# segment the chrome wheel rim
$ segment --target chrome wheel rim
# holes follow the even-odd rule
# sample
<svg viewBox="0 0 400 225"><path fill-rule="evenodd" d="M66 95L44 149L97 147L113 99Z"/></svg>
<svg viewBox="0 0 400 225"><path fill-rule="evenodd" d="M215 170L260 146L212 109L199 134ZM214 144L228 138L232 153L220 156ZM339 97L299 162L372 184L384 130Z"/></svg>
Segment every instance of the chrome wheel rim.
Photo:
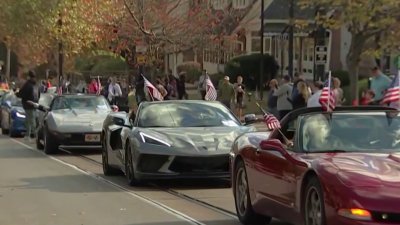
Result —
<svg viewBox="0 0 400 225"><path fill-rule="evenodd" d="M236 201L236 207L238 212L240 216L244 215L247 209L248 195L248 187L246 174L245 169L242 167L238 169L236 177L235 193Z"/></svg>
<svg viewBox="0 0 400 225"><path fill-rule="evenodd" d="M311 187L308 191L306 201L305 213L306 219L306 225L322 225L322 203L321 198L316 188L315 187Z"/></svg>

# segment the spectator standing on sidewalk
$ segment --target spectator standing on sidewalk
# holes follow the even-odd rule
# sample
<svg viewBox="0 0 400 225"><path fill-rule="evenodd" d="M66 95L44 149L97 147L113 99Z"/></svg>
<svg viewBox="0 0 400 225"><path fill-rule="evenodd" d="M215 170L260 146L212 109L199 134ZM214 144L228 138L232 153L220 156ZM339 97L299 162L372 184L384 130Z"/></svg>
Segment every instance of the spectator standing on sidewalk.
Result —
<svg viewBox="0 0 400 225"><path fill-rule="evenodd" d="M22 105L25 111L26 115L26 129L27 131L25 137L26 139L33 138L35 137L36 129L36 111L35 106L28 102L28 101L36 103L38 102L39 93L37 92L39 91L37 86L36 85L36 76L34 72L29 70L28 75L29 79L28 79L17 94L17 97L21 98L22 102Z"/></svg>
<svg viewBox="0 0 400 225"><path fill-rule="evenodd" d="M203 70L203 72L199 79L198 88L199 91L201 96L202 100L205 100L206 90L207 85L206 82L207 79L211 79L210 78L206 70Z"/></svg>
<svg viewBox="0 0 400 225"><path fill-rule="evenodd" d="M273 114L276 118L279 118L279 114L277 110L277 101L278 97L276 96L274 96L274 91L278 89L278 82L276 79L272 79L269 83L268 85L270 90L268 94L268 103L267 101L268 107L268 111Z"/></svg>
<svg viewBox="0 0 400 225"><path fill-rule="evenodd" d="M230 83L229 78L228 76L225 76L223 81L218 88L218 100L231 110L231 102L233 98L234 100L235 94L234 86Z"/></svg>
<svg viewBox="0 0 400 225"><path fill-rule="evenodd" d="M311 86L312 94L310 98L309 98L307 102L307 106L308 108L313 107L321 107L321 105L319 101L320 96L322 92L324 85L322 82L318 81L317 81L311 84Z"/></svg>
<svg viewBox="0 0 400 225"><path fill-rule="evenodd" d="M241 120L243 111L244 105L245 86L243 83L243 78L242 76L238 76L237 79L237 83L234 84L235 96L235 105L237 117L238 116Z"/></svg>
<svg viewBox="0 0 400 225"><path fill-rule="evenodd" d="M391 82L390 78L381 72L378 67L374 67L372 70L371 77L370 89L375 93L374 101L378 101L382 100L384 93L389 87L391 83Z"/></svg>
<svg viewBox="0 0 400 225"><path fill-rule="evenodd" d="M293 108L291 101L292 91L292 85L290 84L291 80L290 76L286 75L283 78L283 82L280 86L279 88L274 91L274 96L278 96L277 103L277 109L279 113L279 119L281 119L287 115Z"/></svg>

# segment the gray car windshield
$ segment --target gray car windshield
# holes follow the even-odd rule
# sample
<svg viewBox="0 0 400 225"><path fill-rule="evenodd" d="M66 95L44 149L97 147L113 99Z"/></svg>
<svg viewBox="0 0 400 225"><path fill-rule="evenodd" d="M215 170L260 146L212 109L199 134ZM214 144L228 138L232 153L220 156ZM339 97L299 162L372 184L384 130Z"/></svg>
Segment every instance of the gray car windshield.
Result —
<svg viewBox="0 0 400 225"><path fill-rule="evenodd" d="M63 96L55 99L52 106L52 110L69 109L92 109L109 110L110 108L109 104L107 102L104 97L100 96Z"/></svg>
<svg viewBox="0 0 400 225"><path fill-rule="evenodd" d="M306 116L301 120L300 131L300 145L305 152L326 152L333 151L358 152L379 151L400 152L400 118L397 112L383 112L379 113L373 112L366 112L364 113L346 113L320 114L315 114Z"/></svg>
<svg viewBox="0 0 400 225"><path fill-rule="evenodd" d="M169 103L151 104L147 105L140 110L139 121L139 127L206 127L229 126L236 127L241 125L234 115L224 106L218 103L183 103Z"/></svg>

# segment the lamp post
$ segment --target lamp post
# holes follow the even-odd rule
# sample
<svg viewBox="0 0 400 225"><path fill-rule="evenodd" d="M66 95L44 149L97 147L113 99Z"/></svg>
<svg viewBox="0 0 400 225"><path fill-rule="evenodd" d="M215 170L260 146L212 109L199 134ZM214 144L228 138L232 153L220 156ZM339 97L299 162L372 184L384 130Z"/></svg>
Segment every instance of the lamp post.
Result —
<svg viewBox="0 0 400 225"><path fill-rule="evenodd" d="M289 46L288 59L289 57L288 68L288 75L292 78L293 78L294 64L294 22L294 4L295 4L294 0L290 0L289 5Z"/></svg>
<svg viewBox="0 0 400 225"><path fill-rule="evenodd" d="M10 80L10 74L11 58L11 40L9 36L6 36L4 39L4 41L6 45L7 52L6 59L6 71L5 76L8 81Z"/></svg>

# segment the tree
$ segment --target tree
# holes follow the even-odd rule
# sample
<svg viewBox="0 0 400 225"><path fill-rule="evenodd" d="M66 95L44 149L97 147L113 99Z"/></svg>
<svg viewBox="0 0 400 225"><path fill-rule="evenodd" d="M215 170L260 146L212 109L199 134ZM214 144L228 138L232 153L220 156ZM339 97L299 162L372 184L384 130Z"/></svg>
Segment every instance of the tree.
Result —
<svg viewBox="0 0 400 225"><path fill-rule="evenodd" d="M332 17L326 14L317 14L316 19L317 23L324 25L326 28L333 29L345 26L351 34L351 41L349 51L347 55L347 60L350 77L350 82L351 98L357 99L358 88L357 85L359 64L363 55L368 54L376 56L380 54L384 51L388 51L399 45L398 36L396 37L400 32L400 28L397 24L400 17L400 1L396 0L300 0L299 4L305 7L310 7L322 9L326 12L333 12Z"/></svg>

